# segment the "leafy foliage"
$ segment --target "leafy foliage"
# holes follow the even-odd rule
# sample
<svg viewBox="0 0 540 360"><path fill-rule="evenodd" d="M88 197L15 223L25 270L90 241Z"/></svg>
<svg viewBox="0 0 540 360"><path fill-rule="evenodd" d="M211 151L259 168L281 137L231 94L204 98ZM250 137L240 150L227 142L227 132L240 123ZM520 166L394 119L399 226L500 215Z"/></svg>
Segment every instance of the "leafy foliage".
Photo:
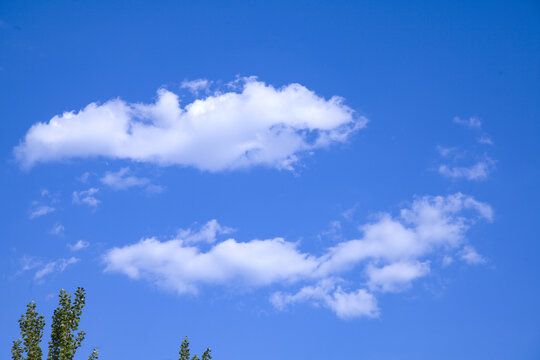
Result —
<svg viewBox="0 0 540 360"><path fill-rule="evenodd" d="M51 339L49 342L49 354L46 360L72 360L76 351L80 346L86 335L83 330L76 334L73 333L77 331L85 301L85 294L84 289L79 287L75 293L75 299L72 305L71 296L62 288L59 297L59 305L54 312L51 333Z"/></svg>
<svg viewBox="0 0 540 360"><path fill-rule="evenodd" d="M51 339L49 342L49 349L47 360L73 360L75 354L85 337L85 332L81 331L77 333L81 315L85 304L85 292L83 288L79 287L75 293L75 298L73 302L71 300L71 295L62 289L59 295L59 304L54 312L51 330ZM35 302L31 302L27 306L26 314L22 315L19 324L21 332L21 338L13 342L12 355L12 360L42 360L42 351L40 345L43 334L43 329L45 325L44 317L37 314ZM98 360L98 352L95 348L88 360ZM26 353L26 357L22 356Z"/></svg>
<svg viewBox="0 0 540 360"><path fill-rule="evenodd" d="M182 342L181 345L180 349L179 354L180 355L179 360L208 360L212 359L212 358L210 354L211 351L208 347L204 353L203 352L202 358L199 358L199 356L195 354L194 356L190 358L189 342L187 337L185 337Z"/></svg>
<svg viewBox="0 0 540 360"><path fill-rule="evenodd" d="M42 356L42 352L40 344L43 334L43 329L45 325L44 317L36 312L36 305L34 302L30 302L27 306L27 311L19 320L19 325L22 339L20 338L13 342L12 353L12 358L15 360L41 360ZM22 356L26 353L26 357Z"/></svg>
<svg viewBox="0 0 540 360"><path fill-rule="evenodd" d="M75 293L75 299L72 301L71 295L62 289L59 295L59 305L54 311L51 328L51 339L49 342L49 349L47 360L73 360L76 352L85 338L86 333L82 330L78 332L79 324L83 309L85 305L85 292L83 288L79 287ZM12 355L12 360L42 360L43 353L40 346L41 341L45 324L44 316L38 314L36 310L36 305L33 301L28 304L26 313L21 316L19 323L21 338L13 342ZM210 349L206 349L201 358L196 354L190 358L189 342L187 336L182 341L179 353L180 357L179 360L211 360ZM87 360L98 360L98 350L94 349Z"/></svg>

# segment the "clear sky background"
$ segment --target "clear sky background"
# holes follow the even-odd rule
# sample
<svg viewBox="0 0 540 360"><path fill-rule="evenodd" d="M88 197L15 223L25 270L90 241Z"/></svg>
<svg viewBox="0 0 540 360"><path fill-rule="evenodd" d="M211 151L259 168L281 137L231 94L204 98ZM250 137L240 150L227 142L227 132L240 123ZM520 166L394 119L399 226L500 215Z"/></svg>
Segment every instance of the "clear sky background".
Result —
<svg viewBox="0 0 540 360"><path fill-rule="evenodd" d="M216 359L536 359L540 357L539 205L540 75L540 5L535 1L360 2L346 1L1 1L0 6L0 240L0 353L8 359L12 341L18 337L17 319L33 299L49 324L59 290L87 289L87 304L81 325L88 335L78 357L86 359L92 347L99 347L101 359L176 360L181 338L189 336L194 352L210 346Z"/></svg>

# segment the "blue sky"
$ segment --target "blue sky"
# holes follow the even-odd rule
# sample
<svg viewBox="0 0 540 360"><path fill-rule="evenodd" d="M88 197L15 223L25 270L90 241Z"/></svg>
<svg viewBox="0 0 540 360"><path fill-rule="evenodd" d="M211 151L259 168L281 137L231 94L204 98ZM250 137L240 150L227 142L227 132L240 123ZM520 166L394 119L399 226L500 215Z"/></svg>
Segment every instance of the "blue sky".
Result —
<svg viewBox="0 0 540 360"><path fill-rule="evenodd" d="M17 334L17 319L31 299L49 319L60 288L72 291L82 285L87 291L87 306L81 326L89 333L79 356L98 346L101 359L175 359L181 339L187 335L197 353L210 345L216 359L333 358L384 359L534 359L540 356L539 208L540 8L537 2L452 2L162 1L40 2L0 2L1 225L0 230L0 339L6 357Z"/></svg>

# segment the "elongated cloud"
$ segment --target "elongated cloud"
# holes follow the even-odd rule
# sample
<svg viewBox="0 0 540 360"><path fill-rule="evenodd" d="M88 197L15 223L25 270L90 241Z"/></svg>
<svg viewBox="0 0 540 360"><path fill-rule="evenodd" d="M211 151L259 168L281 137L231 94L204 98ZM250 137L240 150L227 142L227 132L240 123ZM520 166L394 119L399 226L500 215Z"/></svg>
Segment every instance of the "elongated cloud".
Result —
<svg viewBox="0 0 540 360"><path fill-rule="evenodd" d="M74 158L102 157L170 165L192 166L201 170L218 171L261 165L282 169L292 169L302 153L345 141L355 130L365 127L366 118L356 116L353 110L344 104L341 97L333 97L327 100L299 84L291 84L278 89L250 77L243 81L240 91L218 92L181 107L178 95L165 89L159 89L155 104L128 103L119 99L111 100L103 104L91 103L79 112L71 111L55 116L47 123L40 122L33 125L28 131L23 141L14 149L16 158L24 167L29 168L38 163Z"/></svg>
<svg viewBox="0 0 540 360"><path fill-rule="evenodd" d="M70 265L77 263L79 259L74 257L70 257L72 258L64 259L64 258L49 262L39 269L35 274L34 279L39 280L48 275L52 273L58 272L62 272Z"/></svg>
<svg viewBox="0 0 540 360"><path fill-rule="evenodd" d="M463 125L472 128L481 128L482 124L482 123L478 117L471 117L468 119L462 119L457 116L453 118L453 122L457 124Z"/></svg>
<svg viewBox="0 0 540 360"><path fill-rule="evenodd" d="M447 165L441 165L438 169L439 173L445 177L454 178L464 178L468 180L482 180L486 179L494 167L494 162L491 158L486 158L485 160L477 162L477 163L469 167L451 167Z"/></svg>
<svg viewBox="0 0 540 360"><path fill-rule="evenodd" d="M38 205L40 206L36 206L31 212L29 217L32 219L40 217L56 211L57 210L53 207L45 205Z"/></svg>
<svg viewBox="0 0 540 360"><path fill-rule="evenodd" d="M375 296L364 289L360 289L350 292L344 291L335 279L324 279L317 284L312 286L306 286L302 288L295 294L287 294L280 292L275 292L270 299L271 302L277 309L284 310L288 305L305 302L311 302L317 305L321 305L330 309L340 318L369 317L377 317L379 314L379 310Z"/></svg>
<svg viewBox="0 0 540 360"><path fill-rule="evenodd" d="M134 244L110 249L104 255L106 271L124 274L131 278L149 281L163 288L182 293L196 293L202 285L262 287L272 286L289 287L300 284L301 288L297 293L276 292L271 299L276 308L283 309L293 303L308 302L319 304L330 309L343 318L363 316L374 317L379 313L374 294L378 292L398 292L408 289L414 280L427 275L431 272L430 259L459 254L463 260L469 263L475 262L465 237L467 229L480 219L491 221L493 215L491 207L461 193L455 195L416 198L409 207L402 209L398 215L382 214L377 221L361 226L362 236L357 239L343 241L319 255L301 251L298 243L289 242L282 238L257 239L246 242L239 242L232 238L222 241L217 240L216 235L225 233L215 219L202 227L200 238L195 232L183 230L174 239L163 241L153 238L143 239ZM353 278L364 278L360 288L348 290L351 282L347 280L349 276Z"/></svg>
<svg viewBox="0 0 540 360"><path fill-rule="evenodd" d="M100 180L103 184L107 185L116 190L124 190L133 187L142 187L147 186L150 182L150 180L146 178L141 178L131 175L129 167L125 167L116 172L107 171Z"/></svg>

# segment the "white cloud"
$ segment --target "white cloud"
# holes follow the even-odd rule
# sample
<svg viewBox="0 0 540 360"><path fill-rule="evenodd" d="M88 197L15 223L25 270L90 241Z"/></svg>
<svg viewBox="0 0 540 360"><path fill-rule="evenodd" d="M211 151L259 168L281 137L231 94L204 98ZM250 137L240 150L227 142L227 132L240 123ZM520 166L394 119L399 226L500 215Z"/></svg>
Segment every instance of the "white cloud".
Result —
<svg viewBox="0 0 540 360"><path fill-rule="evenodd" d="M21 265L21 271L26 271L31 270L40 266L42 263L41 261L31 256L24 256L20 259Z"/></svg>
<svg viewBox="0 0 540 360"><path fill-rule="evenodd" d="M132 187L143 187L149 185L150 180L146 178L139 178L129 174L131 173L129 167L125 167L116 172L106 172L104 176L100 180L103 184L107 185L116 190L123 190Z"/></svg>
<svg viewBox="0 0 540 360"><path fill-rule="evenodd" d="M409 207L401 210L398 216L394 217L389 214L381 214L376 221L361 226L362 236L358 239L343 241L325 251L319 256L300 251L298 243L288 242L281 238L257 239L242 243L232 239L218 242L215 235L224 229L214 219L197 231L182 230L177 238L162 242L154 238L141 239L138 243L108 250L104 255L106 271L121 273L133 279L143 279L179 293L194 292L203 284L256 287L269 286L293 286L298 283L304 284L299 292L292 295L279 292L271 299L279 307L292 303L309 301L322 304L334 311L339 317L375 316L378 312L373 292L396 292L405 290L410 287L413 280L428 275L430 271L430 256L443 256L466 244L465 233L479 218L491 221L493 214L490 206L458 192L454 195L416 198ZM366 289L348 292L337 286L335 279L355 273L365 278ZM213 243L206 252L198 245L202 242Z"/></svg>
<svg viewBox="0 0 540 360"><path fill-rule="evenodd" d="M215 218L209 221L198 230L188 229L181 229L178 231L177 238L180 239L186 243L194 243L201 242L212 243L216 241L217 235L225 234L229 234L235 231L233 229L219 224Z"/></svg>
<svg viewBox="0 0 540 360"><path fill-rule="evenodd" d="M72 257L68 259L60 259L50 262L46 264L40 269L35 273L34 280L40 280L47 275L57 272L62 272L70 265L77 263L80 259Z"/></svg>
<svg viewBox="0 0 540 360"><path fill-rule="evenodd" d="M471 117L467 120L468 119L462 119L458 117L454 117L453 120L453 122L458 124L466 126L472 128L480 128L482 124L480 120L476 117Z"/></svg>
<svg viewBox="0 0 540 360"><path fill-rule="evenodd" d="M411 285L411 281L417 278L422 277L428 274L430 270L429 262L420 262L416 261L412 262L406 261L400 261L381 267L377 267L373 265L368 265L366 269L368 280L368 285L370 289L385 292L396 292L401 291L407 288Z"/></svg>
<svg viewBox="0 0 540 360"><path fill-rule="evenodd" d="M90 243L83 240L79 240L74 244L67 244L68 248L72 251L76 252L88 247Z"/></svg>
<svg viewBox="0 0 540 360"><path fill-rule="evenodd" d="M306 286L302 288L295 294L288 294L280 292L275 292L270 299L271 303L279 310L284 310L288 305L298 303L309 302L326 307L333 311L339 318L372 317L378 317L379 311L375 296L363 289L359 289L351 292L346 292L338 285L334 279L325 279L313 286Z"/></svg>
<svg viewBox="0 0 540 360"><path fill-rule="evenodd" d="M187 81L187 80L182 82L181 84L181 88L185 88L189 90L191 92L196 95L200 92L204 90L204 91L208 91L211 83L209 80L205 79L195 79L197 80Z"/></svg>
<svg viewBox="0 0 540 360"><path fill-rule="evenodd" d="M478 143L488 145L494 145L494 143L492 139L488 136L486 135L484 135L477 139Z"/></svg>
<svg viewBox="0 0 540 360"><path fill-rule="evenodd" d="M90 172L86 172L82 174L78 179L81 183L87 183L89 179L89 178L92 174Z"/></svg>
<svg viewBox="0 0 540 360"><path fill-rule="evenodd" d="M68 112L55 116L47 123L36 123L30 128L22 142L15 149L16 158L26 169L38 163L74 158L102 157L116 159L124 159L168 165L192 166L205 171L219 171L260 165L282 169L292 169L302 154L337 143L344 142L355 130L365 127L367 119L356 116L353 110L344 104L341 97L333 97L327 100L299 84L291 84L278 89L252 78L246 78L239 92L216 92L182 107L176 94L164 89L159 90L156 102L152 104L128 103L119 99L111 100L103 104L92 103L78 112Z"/></svg>
<svg viewBox="0 0 540 360"><path fill-rule="evenodd" d="M342 226L340 221L335 220L330 222L329 228L326 230L321 232L318 236L319 239L325 238L329 238L333 240L337 240L341 238L342 236L341 234Z"/></svg>
<svg viewBox="0 0 540 360"><path fill-rule="evenodd" d="M147 193L148 194L158 194L162 193L166 191L166 189L164 186L152 184L148 184L150 185L146 186L145 190Z"/></svg>
<svg viewBox="0 0 540 360"><path fill-rule="evenodd" d="M55 211L57 210L53 207L46 205L37 205L31 212L29 216L31 220L32 219L46 215Z"/></svg>
<svg viewBox="0 0 540 360"><path fill-rule="evenodd" d="M99 203L100 202L94 195L100 190L97 188L90 188L90 189L83 191L74 191L72 195L73 202L77 204L85 204L92 207L96 207Z"/></svg>
<svg viewBox="0 0 540 360"><path fill-rule="evenodd" d="M442 157L447 157L454 153L456 150L456 148L450 147L446 147L438 145L436 148L439 153Z"/></svg>
<svg viewBox="0 0 540 360"><path fill-rule="evenodd" d="M208 252L202 252L198 247L186 245L182 240L177 239L161 242L154 238L146 238L135 244L109 250L105 255L105 260L107 264L106 271L118 272L123 273L134 279L145 278L155 282L159 285L169 288L181 293L197 291L197 284L205 283L214 284L245 284L251 286L262 286L284 281L289 282L298 278L310 276L314 271L317 265L316 259L309 255L298 252L294 243L287 242L280 238L261 240L253 240L249 242L237 242L232 238L214 245Z"/></svg>
<svg viewBox="0 0 540 360"><path fill-rule="evenodd" d="M468 180L483 180L487 178L489 174L492 170L494 166L494 161L489 158L485 158L487 159L478 162L470 167L450 167L447 165L441 165L438 170L440 174L446 177L455 178L464 178Z"/></svg>
<svg viewBox="0 0 540 360"><path fill-rule="evenodd" d="M55 224L50 231L51 234L56 235L60 235L64 232L65 228L62 224Z"/></svg>
<svg viewBox="0 0 540 360"><path fill-rule="evenodd" d="M348 221L352 221L354 214L357 210L359 205L358 203L355 203L355 205L348 209L343 212L342 213L341 215Z"/></svg>
<svg viewBox="0 0 540 360"><path fill-rule="evenodd" d="M452 256L446 255L445 255L442 260L442 266L445 267L446 267L452 264L454 260Z"/></svg>
<svg viewBox="0 0 540 360"><path fill-rule="evenodd" d="M451 195L431 197L427 196L416 199L409 208L405 208L400 211L399 217L395 218L388 214L381 214L376 222L364 225L359 228L363 231L363 238L345 241L330 249L322 256L318 272L322 275L333 274L352 269L363 261L373 260L390 264L404 260L417 259L434 252L456 247L463 242L465 233L478 217L465 217L460 215L471 211L481 218L490 221L492 220L492 210L490 206L460 193Z"/></svg>
<svg viewBox="0 0 540 360"><path fill-rule="evenodd" d="M31 210L29 214L29 219L33 219L55 212L56 208L51 205L57 203L59 202L57 194L50 193L48 189L41 189L40 194L41 198L46 198L39 201L33 201L32 203ZM44 202L51 204L49 205L44 204Z"/></svg>
<svg viewBox="0 0 540 360"><path fill-rule="evenodd" d="M460 255L462 260L469 264L481 264L486 263L486 259L482 256L476 252L476 251L472 246L468 245L466 245L463 249Z"/></svg>

